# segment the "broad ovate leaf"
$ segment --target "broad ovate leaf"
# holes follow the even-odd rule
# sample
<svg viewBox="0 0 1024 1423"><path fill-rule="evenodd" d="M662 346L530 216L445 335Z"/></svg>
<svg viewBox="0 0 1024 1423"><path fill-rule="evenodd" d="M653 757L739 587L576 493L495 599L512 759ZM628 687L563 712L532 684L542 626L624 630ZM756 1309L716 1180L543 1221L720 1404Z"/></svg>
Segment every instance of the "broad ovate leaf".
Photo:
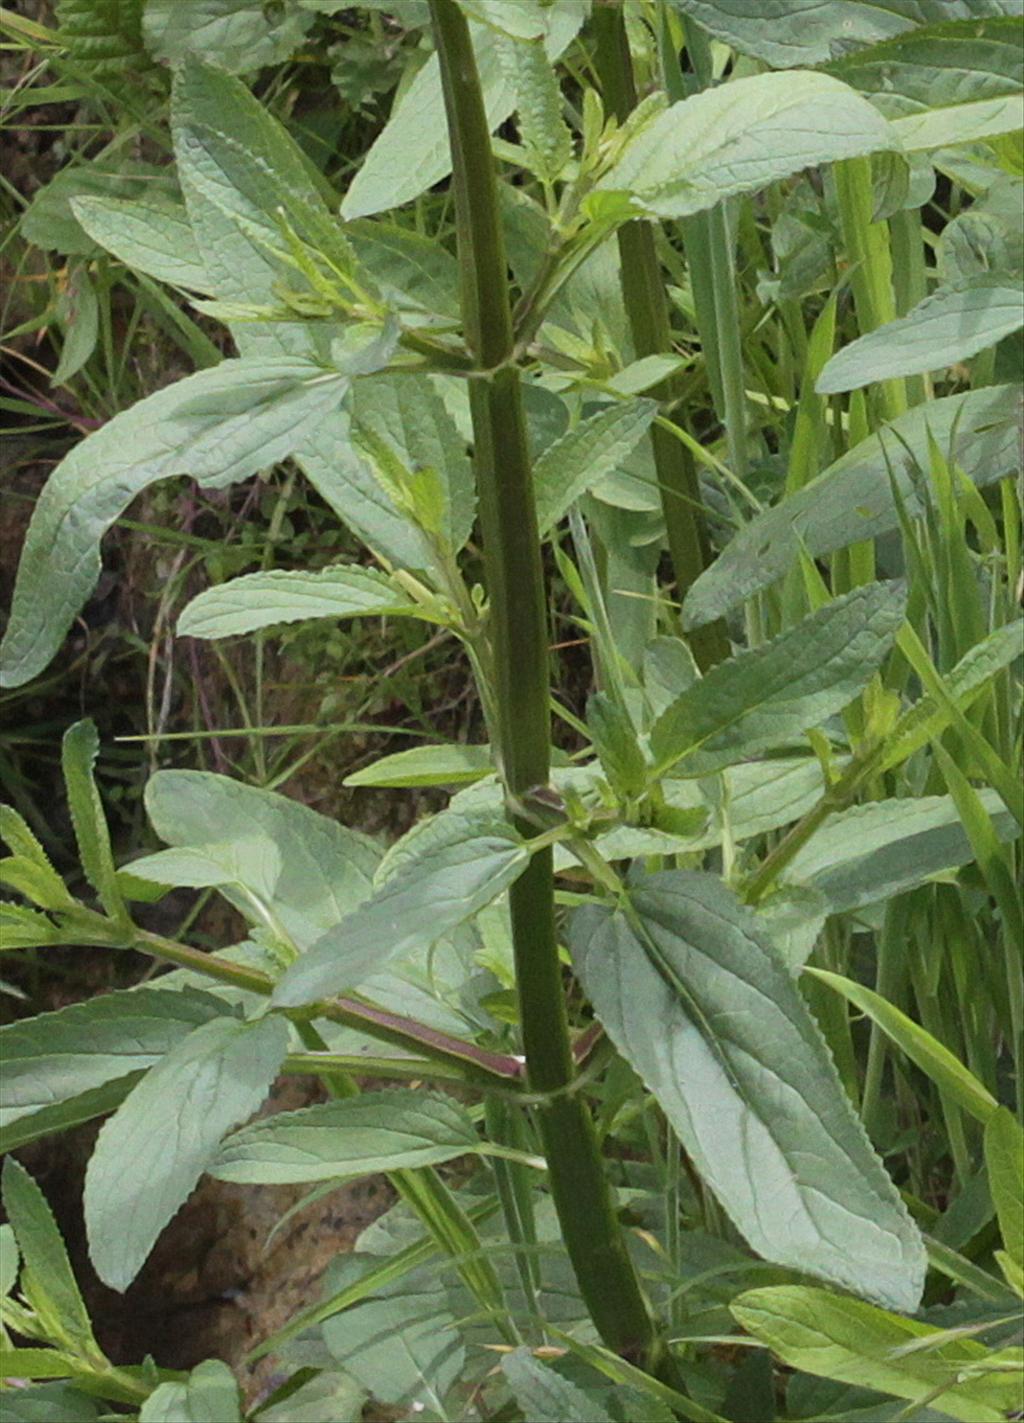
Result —
<svg viewBox="0 0 1024 1423"><path fill-rule="evenodd" d="M842 1298L813 1287L779 1286L745 1291L731 1305L732 1314L746 1331L769 1346L782 1361L796 1369L911 1400L928 1399L943 1415L968 1423L999 1423L1019 1401L1019 1377L1004 1371L984 1371L991 1352L984 1343L972 1338L943 1338L943 1332L935 1326L901 1316L858 1300Z"/></svg>
<svg viewBox="0 0 1024 1423"><path fill-rule="evenodd" d="M197 55L232 72L243 73L289 60L313 23L314 15L302 6L271 7L249 0L161 0L146 0L143 21L143 31L148 50L157 59L176 66L188 56Z"/></svg>
<svg viewBox="0 0 1024 1423"><path fill-rule="evenodd" d="M320 1104L257 1121L226 1138L208 1172L219 1179L239 1183L272 1184L304 1183L435 1165L478 1150L477 1130L465 1109L451 1099L416 1090L387 1090Z"/></svg>
<svg viewBox="0 0 1024 1423"><path fill-rule="evenodd" d="M573 958L584 987L609 1036L656 1097L699 1172L753 1249L770 1261L823 1278L894 1309L915 1310L924 1283L925 1257L922 1241L855 1114L810 1011L754 913L741 905L723 883L711 875L670 871L640 881L623 910L589 904L575 913L569 934Z"/></svg>
<svg viewBox="0 0 1024 1423"><path fill-rule="evenodd" d="M729 196L757 190L807 167L891 149L897 145L888 122L871 103L834 77L806 70L781 74L765 74L736 80L674 104L639 133L598 187L630 194L637 209L657 217L682 217L710 208Z"/></svg>
<svg viewBox="0 0 1024 1423"><path fill-rule="evenodd" d="M783 575L798 559L802 548L813 559L860 541L878 537L900 526L893 483L912 518L923 512L914 477L931 467L930 440L952 455L952 461L980 488L1019 470L1021 395L1018 386L989 386L915 407L850 450L813 481L778 505L753 518L691 587L684 602L684 624L693 628L718 618Z"/></svg>
<svg viewBox="0 0 1024 1423"><path fill-rule="evenodd" d="M876 583L864 586L833 601L759 648L749 650L718 666L680 695L656 720L649 738L657 770L702 776L761 751L785 744L844 708L860 692L885 659L904 616L905 594L901 585Z"/></svg>
<svg viewBox="0 0 1024 1423"><path fill-rule="evenodd" d="M528 847L511 825L492 814L474 814L450 810L417 827L390 851L373 897L331 929L282 977L272 1000L279 1006L297 1006L352 988L380 971L389 960L436 943L496 898L523 872L529 859Z"/></svg>
<svg viewBox="0 0 1024 1423"><path fill-rule="evenodd" d="M335 565L315 572L274 570L241 576L201 593L188 604L178 619L178 635L212 639L241 635L280 624L317 619L342 619L373 615L423 616L423 611L387 575L375 569L354 565Z"/></svg>
<svg viewBox="0 0 1024 1423"><path fill-rule="evenodd" d="M371 839L285 796L210 773L186 771L163 771L150 778L146 788L146 806L153 828L165 843L183 850L259 840L269 847L266 857L277 862L272 904L276 918L300 948L307 948L329 928L339 923L370 894L381 852ZM228 885L224 896L243 910L248 902ZM244 884L249 880L245 860L234 857Z"/></svg>
<svg viewBox="0 0 1024 1423"><path fill-rule="evenodd" d="M968 359L1024 327L1024 296L1019 283L995 276L979 277L958 286L939 288L907 313L852 342L829 360L814 386L819 394L832 394L860 388L876 381L938 370Z"/></svg>
<svg viewBox="0 0 1024 1423"><path fill-rule="evenodd" d="M100 1279L116 1290L125 1290L144 1263L160 1233L190 1194L225 1134L256 1111L264 1100L288 1048L288 1023L279 1016L267 1016L249 1024L234 1018L218 1018L191 1032L144 1077L102 1129L86 1173L84 1204L90 1255Z"/></svg>
<svg viewBox="0 0 1024 1423"><path fill-rule="evenodd" d="M38 498L22 552L9 623L3 643L0 685L21 686L47 666L100 576L100 539L138 494L153 483L177 475L189 475L208 487L219 488L243 479L293 453L304 432L338 406L349 383L340 375L302 358L236 359L197 373L138 402L82 441L58 464Z"/></svg>

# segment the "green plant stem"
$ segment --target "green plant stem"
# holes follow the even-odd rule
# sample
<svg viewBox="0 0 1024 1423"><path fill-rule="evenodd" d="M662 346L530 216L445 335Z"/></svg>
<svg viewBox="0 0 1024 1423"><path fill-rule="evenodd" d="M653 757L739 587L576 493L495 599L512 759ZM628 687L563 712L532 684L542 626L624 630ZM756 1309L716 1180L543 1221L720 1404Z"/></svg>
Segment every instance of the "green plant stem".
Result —
<svg viewBox="0 0 1024 1423"><path fill-rule="evenodd" d="M851 268L851 283L860 334L864 335L895 319L897 314L893 286L893 266L887 224L872 221L873 195L870 158L858 157L841 161L834 166L834 180L844 243ZM904 381L890 378L878 384L878 413L883 421L892 420L907 410L908 404Z"/></svg>
<svg viewBox="0 0 1024 1423"><path fill-rule="evenodd" d="M512 798L548 782L550 753L548 640L543 570L514 341L504 240L499 215L490 137L468 25L455 0L429 0L440 64L451 147L466 343L482 375L470 380L475 465L489 597L501 768L507 792ZM588 1108L579 1095L568 1094L574 1071L555 930L552 855L549 848L537 853L509 893L520 1012L529 1086L547 1099L538 1110L538 1121L563 1238L587 1306L602 1337L617 1352L657 1365L660 1345L613 1207Z"/></svg>
<svg viewBox="0 0 1024 1423"><path fill-rule="evenodd" d="M340 997L287 1013L297 1023L321 1017L355 1028L392 1045L422 1053L426 1057L462 1071L463 1080L480 1085L500 1085L512 1088L521 1078L520 1064L515 1058L483 1049L357 999ZM244 990L269 997L275 986L269 975L149 932L135 929L129 945L119 944ZM96 914L99 934L89 942L113 943L108 921Z"/></svg>
<svg viewBox="0 0 1024 1423"><path fill-rule="evenodd" d="M657 425L651 426L651 440L669 546L680 600L710 561L710 548L705 523L700 513L700 492L694 463L687 449ZM656 250L654 227L647 222L633 221L622 226L618 233L623 297L637 357L672 353L672 338L663 277ZM622 123L636 107L637 95L623 13L619 5L598 4L594 11L595 63L608 109ZM728 641L722 623L712 623L687 635L698 663L704 670L728 656ZM650 393L670 408L681 396L678 377L670 377Z"/></svg>

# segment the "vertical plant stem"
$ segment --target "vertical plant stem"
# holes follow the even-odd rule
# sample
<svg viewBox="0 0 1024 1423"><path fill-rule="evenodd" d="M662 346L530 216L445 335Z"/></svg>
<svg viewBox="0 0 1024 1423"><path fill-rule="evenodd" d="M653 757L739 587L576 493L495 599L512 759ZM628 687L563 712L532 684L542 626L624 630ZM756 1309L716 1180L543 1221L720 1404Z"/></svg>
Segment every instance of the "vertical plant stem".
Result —
<svg viewBox="0 0 1024 1423"><path fill-rule="evenodd" d="M475 464L490 606L501 768L510 798L549 780L549 677L545 590L518 371L515 363L507 268L489 133L468 25L455 0L429 0L440 63L451 146L466 341L480 375L470 378ZM615 1351L659 1368L663 1353L615 1213L589 1112L582 1096L571 1091L574 1070L555 931L552 857L550 849L539 851L509 893L520 1011L529 1083L548 1100L537 1112L552 1192L565 1244L584 1299L601 1337Z"/></svg>
<svg viewBox="0 0 1024 1423"><path fill-rule="evenodd" d="M834 166L835 187L845 248L851 268L851 283L860 333L864 335L895 319L897 314L893 288L893 265L887 224L873 221L873 195L870 158L858 157L841 161ZM878 414L885 421L894 419L908 408L905 385L901 379L890 379L879 383Z"/></svg>
<svg viewBox="0 0 1024 1423"><path fill-rule="evenodd" d="M694 463L687 449L656 424L651 427L651 439L669 546L680 599L707 565L711 555L704 521L699 514L700 492ZM672 343L668 309L660 263L657 256L653 225L635 220L618 231L623 296L637 357L671 353ZM598 4L594 11L595 63L609 111L622 123L636 106L637 95L624 20L620 4ZM687 635L700 667L707 668L728 656L728 642L722 623L712 623ZM651 392L669 406L680 397L679 381L671 376Z"/></svg>

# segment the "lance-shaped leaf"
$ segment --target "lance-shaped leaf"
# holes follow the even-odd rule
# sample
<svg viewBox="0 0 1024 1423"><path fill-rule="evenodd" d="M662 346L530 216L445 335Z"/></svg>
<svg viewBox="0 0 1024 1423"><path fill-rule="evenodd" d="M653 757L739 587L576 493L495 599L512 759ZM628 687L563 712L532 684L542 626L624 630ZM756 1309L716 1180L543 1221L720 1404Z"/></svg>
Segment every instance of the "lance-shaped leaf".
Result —
<svg viewBox="0 0 1024 1423"><path fill-rule="evenodd" d="M1019 1374L984 1369L993 1354L986 1344L970 1338L945 1338L937 1327L893 1314L857 1300L844 1299L812 1287L780 1286L748 1291L737 1297L730 1310L744 1329L768 1345L788 1365L807 1372L911 1400L927 1399L941 1414L968 1423L999 1423L1019 1402Z"/></svg>
<svg viewBox="0 0 1024 1423"><path fill-rule="evenodd" d="M108 915L115 919L126 919L126 910L117 877L105 814L94 776L94 768L99 749L98 733L94 722L88 719L76 723L68 729L62 740L62 767L72 821L82 867Z"/></svg>
<svg viewBox="0 0 1024 1423"><path fill-rule="evenodd" d="M221 1017L199 1027L162 1059L139 1083L101 1131L86 1173L84 1204L90 1255L99 1277L114 1289L124 1290L137 1275L161 1231L191 1193L225 1133L254 1113L264 1100L287 1050L288 1026L283 1018L268 1016L252 1023Z"/></svg>
<svg viewBox="0 0 1024 1423"><path fill-rule="evenodd" d="M345 778L345 786L384 787L448 786L473 783L494 773L494 759L489 745L472 745L453 744L440 746L419 746L384 757Z"/></svg>
<svg viewBox="0 0 1024 1423"><path fill-rule="evenodd" d="M32 1018L18 1020L0 1029L0 1057L5 1065L0 1085L0 1126L5 1127L20 1119L68 1101L96 1087L151 1066L195 1028L227 1012L224 1003L209 994L193 991L182 993L147 987L110 993Z"/></svg>
<svg viewBox="0 0 1024 1423"><path fill-rule="evenodd" d="M893 495L893 482L912 518L923 512L914 477L930 468L929 437L944 451L952 450L952 459L979 488L1019 470L1020 390L1013 386L995 386L941 399L914 408L851 450L821 475L779 505L757 516L730 542L715 563L696 580L684 602L684 622L689 627L703 626L780 578L797 560L802 547L814 559L860 540L875 538L898 527L899 517Z"/></svg>
<svg viewBox="0 0 1024 1423"><path fill-rule="evenodd" d="M208 1170L218 1179L240 1183L277 1184L309 1182L435 1165L475 1151L481 1143L467 1110L450 1099L414 1090L387 1090L321 1104L296 1111L279 1113L241 1129L226 1139Z"/></svg>
<svg viewBox="0 0 1024 1423"><path fill-rule="evenodd" d="M234 636L281 624L323 618L337 619L375 615L425 616L423 609L409 599L384 572L356 565L337 565L314 572L274 570L246 575L202 592L187 605L178 619L178 635L212 639Z"/></svg>
<svg viewBox="0 0 1024 1423"><path fill-rule="evenodd" d="M659 217L681 217L710 208L728 196L757 190L806 167L891 149L897 145L888 122L873 105L844 83L822 73L798 71L744 78L705 91L673 105L642 130L598 186L602 189L629 193L640 210Z"/></svg>
<svg viewBox="0 0 1024 1423"><path fill-rule="evenodd" d="M96 1359L100 1356L87 1311L78 1288L61 1234L45 1196L31 1175L17 1160L9 1156L4 1162L2 1176L2 1195L4 1208L15 1235L23 1264L20 1281L22 1292L50 1335L79 1354Z"/></svg>
<svg viewBox="0 0 1024 1423"><path fill-rule="evenodd" d="M393 847L382 869L385 875L372 898L331 929L287 971L274 992L274 1004L288 1006L301 1005L354 987L382 969L389 959L431 946L492 901L520 875L530 859L526 844L509 824L490 814L466 814L450 810L421 825Z"/></svg>
<svg viewBox="0 0 1024 1423"><path fill-rule="evenodd" d="M998 1216L1003 1243L1010 1258L1020 1267L1024 1268L1024 1134L1019 1123L1007 1109L1000 1107L993 1113L986 1126L984 1142L985 1159L991 1192Z"/></svg>
<svg viewBox="0 0 1024 1423"><path fill-rule="evenodd" d="M284 796L210 773L166 770L150 778L145 791L146 807L155 831L165 843L185 850L209 845L215 835L219 844L260 839L272 848L277 865L272 904L276 918L300 947L307 947L369 896L381 852L370 838ZM223 895L242 910L248 906L244 896L227 886ZM245 884L246 867L236 859Z"/></svg>
<svg viewBox="0 0 1024 1423"><path fill-rule="evenodd" d="M229 360L212 369L201 371L135 404L77 445L54 470L38 499L23 549L8 627L3 643L2 685L20 686L41 671L56 653L81 606L95 587L101 570L100 543L105 532L144 488L174 475L190 475L208 487L224 487L292 454L306 429L339 404L348 383L341 375L299 358Z"/></svg>
<svg viewBox="0 0 1024 1423"><path fill-rule="evenodd" d="M444 104L438 57L433 54L418 72L385 127L369 151L341 206L345 220L362 217L406 204L451 173L451 158L444 114ZM498 54L504 36L488 25L471 24L481 89L488 121L492 132L512 114L516 101L514 89L506 76ZM550 62L556 60L571 42L585 18L586 6L579 0L554 0L553 4L536 11L545 28L544 48Z"/></svg>
<svg viewBox="0 0 1024 1423"><path fill-rule="evenodd" d="M561 519L576 500L617 469L641 441L658 412L657 402L646 398L614 405L587 418L549 446L535 463L533 475L540 533L544 536Z"/></svg>
<svg viewBox="0 0 1024 1423"><path fill-rule="evenodd" d="M1020 15L1018 0L879 0L771 0L770 5L761 0L669 0L675 9L741 52L758 57L777 69L822 62L874 45L920 26L955 20L976 20L989 16Z"/></svg>
<svg viewBox="0 0 1024 1423"><path fill-rule="evenodd" d="M586 991L609 1036L657 1098L698 1170L753 1249L770 1261L824 1278L896 1309L915 1310L924 1281L925 1257L920 1236L874 1151L840 1083L824 1041L804 1001L759 922L715 876L672 871L652 876L634 888L627 911L588 905L575 914L569 935L573 958Z"/></svg>
<svg viewBox="0 0 1024 1423"><path fill-rule="evenodd" d="M940 288L901 317L852 342L826 364L815 386L818 394L830 394L860 388L875 381L938 370L974 356L1024 326L1024 294L1017 283L997 277L980 277L956 287Z"/></svg>
<svg viewBox="0 0 1024 1423"><path fill-rule="evenodd" d="M954 105L893 120L892 129L899 147L907 153L918 152L977 141L1019 131L1024 125L1024 96L1018 94L1004 97Z"/></svg>
<svg viewBox="0 0 1024 1423"><path fill-rule="evenodd" d="M184 205L165 195L155 193L133 200L104 196L88 196L72 199L72 210L79 223L93 240L132 269L168 283L204 293L213 290Z"/></svg>
<svg viewBox="0 0 1024 1423"><path fill-rule="evenodd" d="M791 741L845 707L867 683L883 661L904 616L905 596L902 585L877 583L861 587L820 609L761 647L741 653L717 667L683 693L657 718L649 738L658 772L676 766L676 773L702 776L757 752Z"/></svg>
<svg viewBox="0 0 1024 1423"><path fill-rule="evenodd" d="M810 887L824 894L833 913L849 911L902 893L937 875L970 862L975 855L951 796L928 796L871 802L853 807L831 818L795 856L784 872L785 882ZM1011 840L1020 830L996 791L987 789L977 792L1001 839Z"/></svg>

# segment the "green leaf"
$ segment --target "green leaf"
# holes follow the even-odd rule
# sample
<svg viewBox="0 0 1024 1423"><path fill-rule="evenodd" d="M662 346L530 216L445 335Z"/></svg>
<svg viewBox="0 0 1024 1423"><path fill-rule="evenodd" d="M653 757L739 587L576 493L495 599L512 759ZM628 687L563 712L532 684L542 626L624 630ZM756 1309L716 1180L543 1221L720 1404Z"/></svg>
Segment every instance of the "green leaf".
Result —
<svg viewBox="0 0 1024 1423"><path fill-rule="evenodd" d="M346 221L404 205L447 177L452 170L439 65L436 53L426 62L409 85L385 127L368 152L345 197L341 211ZM488 122L492 132L512 114L516 102L514 90L506 78L499 57L500 36L489 26L471 24L475 54ZM584 20L586 7L578 0L556 0L543 10L547 28L544 45L548 60L555 61L571 42Z"/></svg>
<svg viewBox="0 0 1024 1423"><path fill-rule="evenodd" d="M6 1390L3 1395L5 1423L95 1423L99 1417L98 1406L88 1395L75 1388L62 1384L46 1384L36 1387Z"/></svg>
<svg viewBox="0 0 1024 1423"><path fill-rule="evenodd" d="M930 467L929 436L945 451L952 445L953 461L980 488L1019 469L1019 388L1012 386L997 386L939 399L913 409L853 448L803 489L751 520L693 585L684 601L684 622L687 627L703 626L777 580L798 560L802 549L813 559L862 540L873 539L900 526L892 489L894 482L911 518L923 512L913 475Z"/></svg>
<svg viewBox="0 0 1024 1423"><path fill-rule="evenodd" d="M225 1013L225 1004L211 995L193 991L184 993L147 987L109 993L32 1018L20 1019L0 1029L0 1057L5 1065L0 1085L0 1127L71 1100L92 1089L139 1070L149 1068L196 1027Z"/></svg>
<svg viewBox="0 0 1024 1423"><path fill-rule="evenodd" d="M807 967L804 971L827 984L872 1020L940 1089L973 1117L984 1123L990 1120L998 1105L988 1091L945 1046L900 1010L872 990L847 978L815 967Z"/></svg>
<svg viewBox="0 0 1024 1423"><path fill-rule="evenodd" d="M965 712L986 689L994 676L1019 658L1024 640L1024 621L1018 619L996 629L969 650L943 678L949 699ZM880 771L888 770L900 764L917 750L942 734L950 724L952 717L948 704L932 695L927 695L901 715L887 739Z"/></svg>
<svg viewBox="0 0 1024 1423"><path fill-rule="evenodd" d="M63 883L52 871L49 866L44 866L34 859L18 855L0 858L0 882L30 900L41 908L53 911L69 911L79 907L70 895Z"/></svg>
<svg viewBox="0 0 1024 1423"><path fill-rule="evenodd" d="M66 731L62 740L62 767L69 807L83 870L99 897L105 911L112 919L123 921L128 916L117 880L106 817L95 781L94 768L99 750L98 734L94 721L87 719L76 723Z"/></svg>
<svg viewBox="0 0 1024 1423"><path fill-rule="evenodd" d="M741 653L713 669L678 698L659 717L651 730L651 746L659 772L675 766L675 773L702 776L759 751L785 744L849 705L881 665L904 618L905 595L901 585L876 583L864 586L832 602L761 647Z"/></svg>
<svg viewBox="0 0 1024 1423"><path fill-rule="evenodd" d="M46 251L57 251L63 254L91 258L100 255L100 249L78 222L70 204L84 196L131 198L143 191L149 194L155 190L165 195L172 194L174 189L167 170L123 160L118 166L111 160L94 159L86 163L77 163L64 168L48 183L36 193L21 219L20 230L26 240Z"/></svg>
<svg viewBox="0 0 1024 1423"><path fill-rule="evenodd" d="M0 1300L10 1295L16 1284L20 1267L20 1256L13 1229L10 1224L0 1225Z"/></svg>
<svg viewBox="0 0 1024 1423"><path fill-rule="evenodd" d="M964 144L1019 131L1024 125L1024 96L1015 95L955 105L894 120L891 126L898 144L905 153L925 151L960 144Z"/></svg>
<svg viewBox="0 0 1024 1423"><path fill-rule="evenodd" d="M934 796L878 801L856 806L832 817L795 856L785 870L785 882L815 888L827 898L831 914L850 911L894 896L975 859L975 853L951 796ZM991 813L1000 834L1010 840L1020 832L995 790L979 791L983 806Z"/></svg>
<svg viewBox="0 0 1024 1423"><path fill-rule="evenodd" d="M33 1178L13 1156L7 1156L2 1173L2 1195L4 1208L14 1232L22 1260L21 1291L51 1338L84 1357L101 1358L88 1315L72 1271L61 1235L45 1197Z"/></svg>
<svg viewBox="0 0 1024 1423"><path fill-rule="evenodd" d="M990 1189L999 1221L1003 1244L1010 1258L1020 1267L1024 1267L1024 1134L1019 1123L1007 1109L1000 1107L992 1113L986 1126L984 1141L985 1159Z"/></svg>
<svg viewBox="0 0 1024 1423"><path fill-rule="evenodd" d="M411 600L384 572L356 565L337 565L313 572L274 570L250 574L206 590L193 599L178 617L178 635L211 639L240 635L281 624L323 618L337 619L375 615L426 616L425 610Z"/></svg>
<svg viewBox="0 0 1024 1423"><path fill-rule="evenodd" d="M95 350L99 332L99 306L95 287L84 264L78 263L70 267L66 284L57 301L56 318L64 336L59 361L50 383L56 386L65 384L82 369Z"/></svg>
<svg viewBox="0 0 1024 1423"><path fill-rule="evenodd" d="M338 1372L323 1371L279 1401L260 1406L259 1423L362 1423L366 1398L365 1390L353 1380Z"/></svg>
<svg viewBox="0 0 1024 1423"><path fill-rule="evenodd" d="M154 58L175 66L188 56L197 55L235 73L248 72L290 59L302 42L314 19L313 14L293 5L272 9L257 0L189 0L184 6L177 0L146 0L143 25L146 44Z"/></svg>
<svg viewBox="0 0 1024 1423"><path fill-rule="evenodd" d="M608 694L597 692L588 699L586 711L587 728L599 757L601 765L611 785L621 795L627 797L641 795L646 785L647 765L628 714Z"/></svg>
<svg viewBox="0 0 1024 1423"><path fill-rule="evenodd" d="M667 871L639 882L625 911L587 905L573 917L569 938L574 962L593 1007L610 1037L657 1098L696 1167L753 1249L768 1260L826 1279L898 1309L915 1309L924 1282L925 1256L921 1239L863 1131L807 1006L756 916L738 903L727 887L711 875Z"/></svg>
<svg viewBox="0 0 1024 1423"><path fill-rule="evenodd" d="M831 394L863 387L876 381L937 370L964 361L1024 326L1024 295L1018 285L998 277L978 277L957 287L941 287L899 319L884 325L848 345L827 363L814 388L821 394Z"/></svg>
<svg viewBox="0 0 1024 1423"><path fill-rule="evenodd" d="M419 1402L439 1416L445 1416L442 1399L463 1374L466 1350L449 1305L447 1290L434 1272L421 1271L394 1284L389 1290L323 1322L323 1340L343 1370L383 1404Z"/></svg>
<svg viewBox="0 0 1024 1423"><path fill-rule="evenodd" d="M453 319L458 319L460 312L458 266L456 259L436 241L412 230L382 221L358 219L345 224L343 231L359 261L370 273L386 299L394 300L400 306L410 305Z"/></svg>
<svg viewBox="0 0 1024 1423"><path fill-rule="evenodd" d="M254 1113L263 1102L288 1048L288 1024L273 1014L250 1023L221 1017L203 1025L178 1044L146 1075L102 1129L86 1172L84 1204L90 1255L99 1277L112 1288L123 1291L137 1275L161 1231L190 1194L226 1132Z"/></svg>
<svg viewBox="0 0 1024 1423"><path fill-rule="evenodd" d="M537 1360L528 1349L520 1348L502 1358L501 1367L521 1411L533 1423L612 1423L611 1417L599 1403L590 1397L580 1388Z"/></svg>
<svg viewBox="0 0 1024 1423"><path fill-rule="evenodd" d="M241 1399L238 1385L230 1368L220 1360L207 1360L192 1370L184 1383L168 1382L159 1385L142 1406L139 1423L242 1423Z"/></svg>
<svg viewBox="0 0 1024 1423"><path fill-rule="evenodd" d="M321 1104L254 1122L226 1139L208 1169L210 1174L224 1181L273 1185L310 1182L436 1165L476 1151L480 1144L473 1121L457 1102L417 1090L384 1090Z"/></svg>
<svg viewBox="0 0 1024 1423"><path fill-rule="evenodd" d="M430 469L438 474L444 494L443 532L453 551L460 549L468 537L475 517L475 495L472 468L465 442L441 398L429 380L411 380L405 375L379 375L357 382L353 392L352 403L354 435L383 441L406 467L409 480L415 471ZM371 463L376 463L373 447L362 446Z"/></svg>
<svg viewBox="0 0 1024 1423"><path fill-rule="evenodd" d="M124 84L128 74L137 84L139 73L149 66L143 47L141 31L143 0L58 0L56 11L60 42L73 73L88 76L91 81L104 85Z"/></svg>
<svg viewBox="0 0 1024 1423"><path fill-rule="evenodd" d="M75 217L91 239L132 269L173 285L204 293L212 290L200 250L194 237L184 204L157 192L132 200L106 196L84 196L71 199L71 207Z"/></svg>
<svg viewBox="0 0 1024 1423"><path fill-rule="evenodd" d="M536 175L545 183L551 183L559 178L573 157L573 139L562 113L562 98L556 74L546 56L542 28L536 37L508 38L498 43L499 60L514 94L520 137L530 157ZM489 9L493 6L493 0L484 0Z"/></svg>
<svg viewBox="0 0 1024 1423"><path fill-rule="evenodd" d="M878 1309L861 1301L841 1298L814 1287L781 1286L747 1291L732 1304L731 1312L744 1329L769 1345L784 1362L797 1369L912 1400L927 1399L946 1415L967 1423L996 1423L1016 1406L1020 1382L1009 1373L981 1374L990 1351L974 1339L949 1339L925 1350L920 1344L943 1333L929 1325Z"/></svg>
<svg viewBox="0 0 1024 1423"><path fill-rule="evenodd" d="M418 746L380 759L345 778L343 784L349 787L406 788L424 786L451 786L471 784L493 773L494 765L490 746L449 744L437 746Z"/></svg>
<svg viewBox="0 0 1024 1423"><path fill-rule="evenodd" d="M56 908L71 908L76 902L67 890L61 877L53 867L42 845L24 819L11 805L1 805L0 810L0 837L12 852L13 857L32 863L38 870L37 881L41 886L45 885L44 897L49 906Z"/></svg>
<svg viewBox="0 0 1024 1423"><path fill-rule="evenodd" d="M492 815L473 815L451 810L418 826L392 848L384 865L373 897L331 929L284 974L272 999L277 1006L296 1006L355 987L382 969L386 962L437 942L496 898L524 871L530 852L513 827Z"/></svg>
<svg viewBox="0 0 1024 1423"><path fill-rule="evenodd" d="M0 900L0 951L13 951L26 948L43 947L64 942L65 936L46 916L30 908ZM0 879L4 879L3 866L10 862L0 860Z"/></svg>
<svg viewBox="0 0 1024 1423"><path fill-rule="evenodd" d="M37 1110L0 1129L0 1152L12 1151L48 1135L66 1131L98 1117L108 1115L119 1107L142 1075L141 1069L52 1105Z"/></svg>
<svg viewBox="0 0 1024 1423"><path fill-rule="evenodd" d="M804 64L820 64L848 51L870 47L919 26L957 20L976 20L987 16L1020 15L1018 0L881 0L774 0L769 11L760 0L671 0L672 6L742 53L753 55L778 68Z"/></svg>
<svg viewBox="0 0 1024 1423"><path fill-rule="evenodd" d="M273 896L274 915L299 948L307 947L369 897L381 852L369 838L289 798L218 775L186 771L162 771L149 779L144 798L153 828L164 842L183 849L203 847L215 833L218 844L229 845L234 841L266 840L279 864ZM250 906L245 897L229 887L223 891L226 898L242 910Z"/></svg>
<svg viewBox="0 0 1024 1423"><path fill-rule="evenodd" d="M561 520L575 501L618 468L646 434L658 412L657 401L645 399L635 399L610 406L585 419L546 448L534 465L533 476L540 533L544 536Z"/></svg>
<svg viewBox="0 0 1024 1423"><path fill-rule="evenodd" d="M672 105L643 129L599 183L599 189L629 193L640 210L657 217L682 217L705 210L732 195L755 191L810 166L888 150L897 146L891 127L873 105L842 82L822 73L791 71L784 74L765 74L731 81Z"/></svg>
<svg viewBox="0 0 1024 1423"><path fill-rule="evenodd" d="M132 862L133 875L167 886L193 888L235 886L248 891L266 906L272 902L281 868L280 857L274 844L264 836L255 835L250 837L237 837L228 842L203 847L171 849L155 853Z"/></svg>
<svg viewBox="0 0 1024 1423"><path fill-rule="evenodd" d="M213 369L203 370L137 403L81 442L59 463L37 500L21 558L8 628L3 643L2 686L21 686L46 667L99 578L101 537L140 491L159 480L187 473L207 487L221 487L242 479L294 452L305 426L313 425L340 402L348 381L306 359L230 359Z"/></svg>
<svg viewBox="0 0 1024 1423"><path fill-rule="evenodd" d="M6 1348L0 1342L0 1377L5 1379L13 1377L36 1380L67 1379L75 1374L75 1359L52 1349L35 1347L19 1348Z"/></svg>

